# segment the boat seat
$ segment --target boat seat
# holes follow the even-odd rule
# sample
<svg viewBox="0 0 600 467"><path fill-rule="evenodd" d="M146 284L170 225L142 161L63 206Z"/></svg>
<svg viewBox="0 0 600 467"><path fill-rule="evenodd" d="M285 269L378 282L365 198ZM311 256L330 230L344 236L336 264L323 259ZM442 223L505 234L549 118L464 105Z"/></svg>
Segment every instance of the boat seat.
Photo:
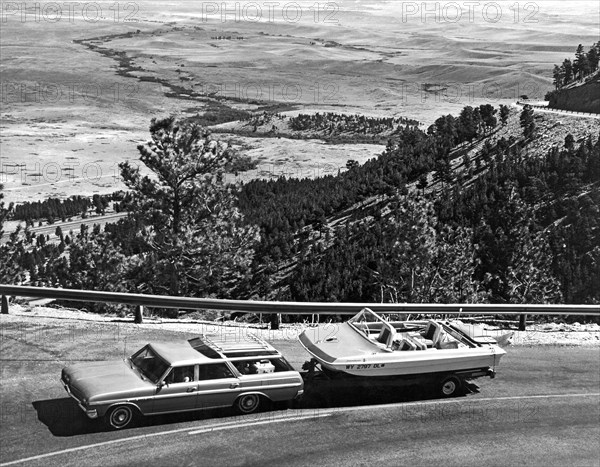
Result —
<svg viewBox="0 0 600 467"><path fill-rule="evenodd" d="M375 341L387 348L391 348L396 337L396 332L394 328L389 328L386 326L384 326Z"/></svg>
<svg viewBox="0 0 600 467"><path fill-rule="evenodd" d="M415 344L416 348L416 350L426 350L427 348L427 344L425 340L419 335L414 336L409 334L407 337L411 342Z"/></svg>
<svg viewBox="0 0 600 467"><path fill-rule="evenodd" d="M437 323L430 321L427 326L424 333L422 335L427 347L432 349L436 345L440 337L442 331L441 326Z"/></svg>
<svg viewBox="0 0 600 467"><path fill-rule="evenodd" d="M402 351L413 350L417 350L415 343L411 342L408 338L404 337L400 337L402 338L396 338L393 343L392 348L394 350Z"/></svg>
<svg viewBox="0 0 600 467"><path fill-rule="evenodd" d="M459 342L455 340L453 341L443 341L439 343L439 348L442 349L458 349L459 347Z"/></svg>

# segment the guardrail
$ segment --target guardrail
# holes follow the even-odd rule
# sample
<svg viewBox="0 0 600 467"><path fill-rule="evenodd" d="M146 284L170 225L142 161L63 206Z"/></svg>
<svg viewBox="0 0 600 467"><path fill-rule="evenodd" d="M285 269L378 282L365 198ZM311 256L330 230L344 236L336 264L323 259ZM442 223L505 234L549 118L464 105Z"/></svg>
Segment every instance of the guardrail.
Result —
<svg viewBox="0 0 600 467"><path fill-rule="evenodd" d="M284 314L297 314L314 315L327 314L352 315L367 307L378 313L413 313L503 315L520 315L520 327L524 329L526 315L576 315L600 317L600 305L551 305L537 304L533 305L507 304L461 304L355 303L299 302L253 301L181 297L68 289L26 286L0 285L0 294L2 298L2 314L9 313L9 296L57 299L73 301L113 303L132 305L136 307L134 322L141 323L143 319L143 307L233 311L279 315Z"/></svg>
<svg viewBox="0 0 600 467"><path fill-rule="evenodd" d="M587 116L596 118L600 118L600 114L598 113L587 112L575 111L565 109L553 108L548 106L533 104L527 102L517 101L516 104L522 106L528 105L535 110L536 108L544 110L552 111L556 113L561 113L579 115Z"/></svg>

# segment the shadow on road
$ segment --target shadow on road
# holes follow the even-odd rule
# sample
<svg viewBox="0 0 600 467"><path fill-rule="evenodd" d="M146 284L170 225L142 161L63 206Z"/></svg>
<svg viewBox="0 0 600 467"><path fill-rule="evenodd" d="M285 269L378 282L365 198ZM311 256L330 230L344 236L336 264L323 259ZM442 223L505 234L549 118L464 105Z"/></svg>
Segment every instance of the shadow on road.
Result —
<svg viewBox="0 0 600 467"><path fill-rule="evenodd" d="M337 380L324 379L311 381L306 387L304 397L291 405L296 409L329 408L385 404L430 400L440 397L433 391L417 386L409 386L399 387L393 384L374 384L368 381L354 380ZM38 415L38 420L45 424L53 435L59 437L66 437L108 431L112 430L101 421L89 419L71 398L34 401L32 404ZM132 426L144 426L144 427L182 423L194 421L230 417L235 414L233 409L210 409L183 413L138 417ZM263 410L279 410L288 408L290 404L264 404ZM477 392L477 386L467 386L461 394Z"/></svg>
<svg viewBox="0 0 600 467"><path fill-rule="evenodd" d="M100 424L88 418L77 405L72 398L65 398L35 401L32 404L37 413L39 421L45 424L53 435L58 436L71 436L91 433L103 431L104 427Z"/></svg>
<svg viewBox="0 0 600 467"><path fill-rule="evenodd" d="M100 432L113 431L101 420L88 418L72 398L61 398L46 400L34 401L32 404L38 415L38 420L48 427L49 431L56 437L67 437ZM209 419L225 418L234 415L233 409L210 409L183 413L160 415L144 417L137 417L131 427L140 426L147 426L164 425L188 422Z"/></svg>
<svg viewBox="0 0 600 467"><path fill-rule="evenodd" d="M419 385L399 386L392 381L385 383L379 382L375 384L371 381L358 379L326 379L314 380L306 387L304 396L298 404L299 408L328 408L386 404L431 400L440 398L439 394L433 389L429 389ZM478 387L468 382L458 396L463 396L471 393L478 392Z"/></svg>

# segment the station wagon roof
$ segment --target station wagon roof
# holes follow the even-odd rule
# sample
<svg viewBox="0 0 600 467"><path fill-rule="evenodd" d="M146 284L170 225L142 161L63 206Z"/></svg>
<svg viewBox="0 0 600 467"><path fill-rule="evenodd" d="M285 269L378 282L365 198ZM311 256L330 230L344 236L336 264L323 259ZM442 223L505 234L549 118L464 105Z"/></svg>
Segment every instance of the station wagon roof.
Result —
<svg viewBox="0 0 600 467"><path fill-rule="evenodd" d="M190 345L199 352L203 353L212 358L219 356L228 358L248 356L256 356L279 355L279 352L268 343L255 335L249 334L241 336L234 333L225 334L209 335L202 335L189 341Z"/></svg>
<svg viewBox="0 0 600 467"><path fill-rule="evenodd" d="M150 343L151 347L165 360L172 365L191 365L210 361L210 359L198 352L186 341L177 341L179 342L165 343Z"/></svg>

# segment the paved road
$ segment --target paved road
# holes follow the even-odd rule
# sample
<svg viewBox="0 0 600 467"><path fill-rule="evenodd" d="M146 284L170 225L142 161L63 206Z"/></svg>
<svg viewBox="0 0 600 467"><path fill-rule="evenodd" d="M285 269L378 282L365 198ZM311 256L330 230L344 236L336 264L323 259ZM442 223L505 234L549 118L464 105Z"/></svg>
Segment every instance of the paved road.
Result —
<svg viewBox="0 0 600 467"><path fill-rule="evenodd" d="M49 322L36 325L9 322L10 316L2 320L1 383L0 389L2 413L0 460L6 465L85 465L98 466L121 465L374 465L540 465L597 466L600 456L600 350L596 348L512 347L501 363L497 379L478 379L482 392L464 397L440 400L420 391L407 392L371 390L317 391L323 398L311 396L297 410L278 410L245 417L235 417L227 410L146 418L139 426L116 432L106 431L101 424L87 419L66 395L58 380L61 367L69 360L102 356L113 358L122 353L130 354L145 341L174 338L167 331L151 331L128 324L108 329L107 324L88 324L86 328L70 328ZM275 342L297 368L306 357L295 341Z"/></svg>
<svg viewBox="0 0 600 467"><path fill-rule="evenodd" d="M185 423L180 428L162 424L157 431L138 434L136 430L126 430L113 439L104 441L86 440L77 446L29 457L26 461L9 462L2 465L140 465L159 465L163 466L200 465L373 465L380 462L386 465L514 465L523 463L542 466L555 465L594 466L600 458L600 429L598 423L600 393L494 398L477 398L401 403L387 405L321 409L317 408L263 413L251 416Z"/></svg>
<svg viewBox="0 0 600 467"><path fill-rule="evenodd" d="M534 112L552 113L562 115L582 118L595 119L600 119L600 114L582 113L575 113L571 111L558 109L548 108L542 108L535 106L537 107L533 107ZM528 103L524 102L516 102L514 106L519 107L523 107ZM537 103L531 103L531 105L537 105Z"/></svg>
<svg viewBox="0 0 600 467"><path fill-rule="evenodd" d="M60 226L64 235L68 234L70 230L77 232L79 231L81 224L91 226L95 224L103 225L116 222L120 219L125 217L129 214L125 212L126 213L119 213L109 214L102 216L89 217L84 219L80 219L64 222L56 222L53 224L42 225L41 227L36 226L29 229L37 235L41 234L50 236L51 240L55 240L55 234L56 228ZM8 241L8 234L15 230L16 227L19 222L13 221L9 221L4 228L5 234L2 239L2 243Z"/></svg>

